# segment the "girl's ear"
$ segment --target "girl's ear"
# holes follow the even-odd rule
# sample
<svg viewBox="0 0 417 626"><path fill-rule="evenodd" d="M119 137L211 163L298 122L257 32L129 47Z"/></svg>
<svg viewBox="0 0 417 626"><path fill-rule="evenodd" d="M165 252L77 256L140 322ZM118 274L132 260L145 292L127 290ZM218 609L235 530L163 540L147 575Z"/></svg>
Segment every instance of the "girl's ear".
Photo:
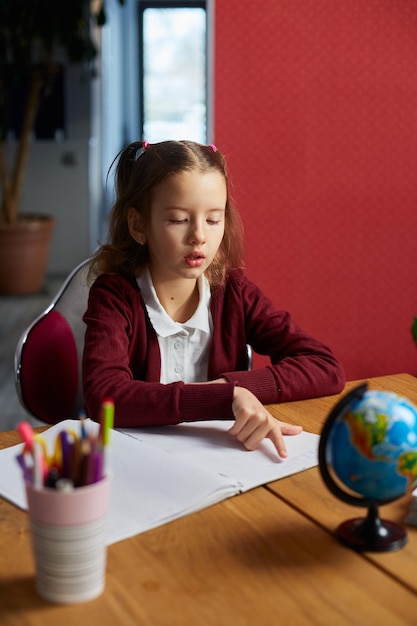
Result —
<svg viewBox="0 0 417 626"><path fill-rule="evenodd" d="M146 238L145 231L143 226L142 219L138 211L133 207L128 208L128 219L127 217L128 224L128 228L131 235L134 240L141 245L146 245Z"/></svg>

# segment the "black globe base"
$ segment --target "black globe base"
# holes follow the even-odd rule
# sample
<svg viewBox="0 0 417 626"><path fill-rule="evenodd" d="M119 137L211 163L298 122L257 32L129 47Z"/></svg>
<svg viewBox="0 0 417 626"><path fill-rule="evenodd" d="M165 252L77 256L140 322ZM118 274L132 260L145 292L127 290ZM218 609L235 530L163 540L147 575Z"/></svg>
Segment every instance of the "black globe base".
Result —
<svg viewBox="0 0 417 626"><path fill-rule="evenodd" d="M336 534L339 540L345 545L359 551L384 552L396 550L402 547L407 541L407 534L403 527L393 522L379 518L377 505L374 503L370 505L367 517L355 518L342 523L338 528Z"/></svg>

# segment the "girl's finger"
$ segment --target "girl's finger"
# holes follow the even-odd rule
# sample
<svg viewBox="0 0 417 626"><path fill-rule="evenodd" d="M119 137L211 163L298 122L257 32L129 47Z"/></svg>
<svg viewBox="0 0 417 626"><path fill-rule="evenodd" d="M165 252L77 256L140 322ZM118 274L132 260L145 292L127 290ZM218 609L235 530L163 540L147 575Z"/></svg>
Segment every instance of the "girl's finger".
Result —
<svg viewBox="0 0 417 626"><path fill-rule="evenodd" d="M275 447L278 453L281 458L287 458L288 455L284 440L283 435L279 427L271 430L267 436L271 440Z"/></svg>
<svg viewBox="0 0 417 626"><path fill-rule="evenodd" d="M280 429L283 435L296 435L301 433L303 429L302 426L296 425L280 422L278 422L280 426Z"/></svg>

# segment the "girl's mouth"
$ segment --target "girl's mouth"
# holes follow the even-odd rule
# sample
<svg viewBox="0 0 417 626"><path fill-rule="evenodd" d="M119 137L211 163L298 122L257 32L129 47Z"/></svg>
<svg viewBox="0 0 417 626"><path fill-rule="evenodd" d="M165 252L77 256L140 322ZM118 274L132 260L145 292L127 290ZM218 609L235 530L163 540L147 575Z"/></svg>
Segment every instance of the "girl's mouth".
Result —
<svg viewBox="0 0 417 626"><path fill-rule="evenodd" d="M203 263L205 259L204 255L201 253L195 252L197 253L192 253L183 258L189 267L200 267Z"/></svg>

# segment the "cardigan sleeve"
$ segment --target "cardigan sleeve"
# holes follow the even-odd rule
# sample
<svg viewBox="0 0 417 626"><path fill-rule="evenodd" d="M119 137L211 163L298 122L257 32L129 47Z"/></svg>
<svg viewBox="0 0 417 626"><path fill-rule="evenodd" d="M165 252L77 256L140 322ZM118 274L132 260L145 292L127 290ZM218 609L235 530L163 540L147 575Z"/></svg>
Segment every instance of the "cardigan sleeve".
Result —
<svg viewBox="0 0 417 626"><path fill-rule="evenodd" d="M227 371L222 374L226 379L250 390L263 404L305 399L335 394L342 391L345 383L345 375L342 367L330 348L300 328L288 312L278 310L269 298L241 272L237 271L230 286L229 302L240 299L240 307L244 312L246 340L258 354L269 356L270 365L251 371ZM233 318L231 314L223 315L223 320Z"/></svg>
<svg viewBox="0 0 417 626"><path fill-rule="evenodd" d="M160 384L160 355L157 339L148 319L139 289L135 283L119 276L100 276L91 287L87 310L84 316L86 327L83 357L83 388L85 407L88 416L95 420L99 420L101 403L106 398L111 397L115 404L115 425L121 427L176 424L181 422L214 419L232 419L233 382L226 384L215 383L208 385L177 382L166 385Z"/></svg>

